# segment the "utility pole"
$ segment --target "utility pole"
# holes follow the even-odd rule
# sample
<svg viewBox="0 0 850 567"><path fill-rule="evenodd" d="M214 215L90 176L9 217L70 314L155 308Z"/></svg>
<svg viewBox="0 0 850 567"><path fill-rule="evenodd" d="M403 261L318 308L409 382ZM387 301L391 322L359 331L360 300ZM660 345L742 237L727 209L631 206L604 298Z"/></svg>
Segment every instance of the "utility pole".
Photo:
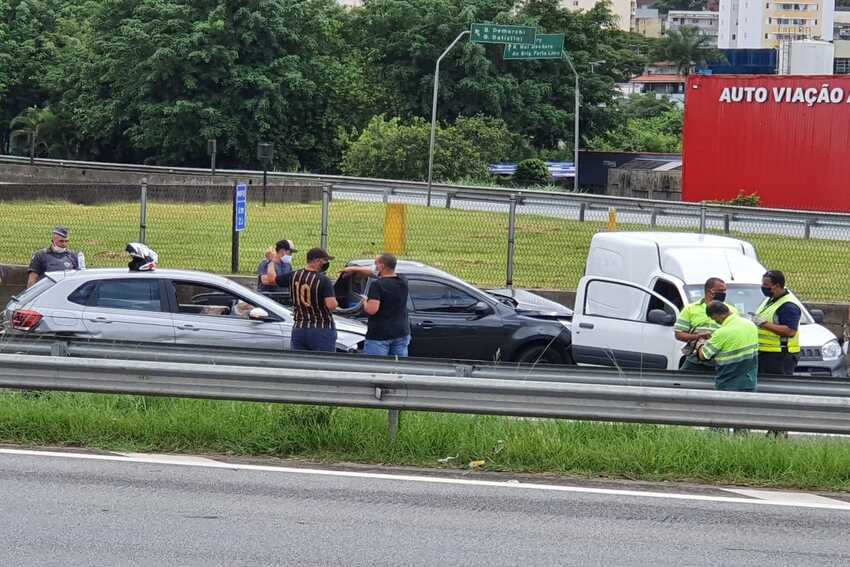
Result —
<svg viewBox="0 0 850 567"><path fill-rule="evenodd" d="M444 51L437 60L435 69L432 105L431 130L430 136L428 174L427 191L427 206L430 207L431 203L433 164L434 156L435 142L437 107L439 80L439 71L441 61L464 36L471 32L468 30L463 30L456 38Z"/></svg>
<svg viewBox="0 0 850 567"><path fill-rule="evenodd" d="M574 98L574 176L574 191L579 191L579 149L580 129L579 125L580 119L580 88L579 75L570 58L566 51L562 51L562 54L568 63L575 77Z"/></svg>

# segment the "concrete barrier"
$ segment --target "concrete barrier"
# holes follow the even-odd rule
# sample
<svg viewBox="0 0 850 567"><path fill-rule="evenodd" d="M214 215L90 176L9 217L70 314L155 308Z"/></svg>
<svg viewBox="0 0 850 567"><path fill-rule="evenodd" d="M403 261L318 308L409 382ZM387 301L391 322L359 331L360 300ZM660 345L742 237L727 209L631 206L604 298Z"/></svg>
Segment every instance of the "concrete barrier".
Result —
<svg viewBox="0 0 850 567"><path fill-rule="evenodd" d="M5 183L0 185L0 201L64 201L76 204L91 205L119 202L138 202L140 198L140 185L81 183ZM227 203L233 198L233 185L207 185L185 184L154 185L148 184L148 202L153 203L169 202L178 203ZM300 182L291 184L268 186L266 190L266 200L271 203L307 203L321 200L322 192L321 185L308 182ZM251 200L258 203L262 198L262 186L253 185L249 190Z"/></svg>
<svg viewBox="0 0 850 567"><path fill-rule="evenodd" d="M27 274L26 266L0 265L0 307L5 306L11 296L25 288ZM845 326L848 322L848 313L850 313L850 304L826 303L805 303L809 309L819 309L823 311L825 316L824 325L839 338L843 338ZM538 294L573 309L577 292L569 290L531 290ZM255 289L256 281L256 276L237 275L229 275L228 278L251 289Z"/></svg>

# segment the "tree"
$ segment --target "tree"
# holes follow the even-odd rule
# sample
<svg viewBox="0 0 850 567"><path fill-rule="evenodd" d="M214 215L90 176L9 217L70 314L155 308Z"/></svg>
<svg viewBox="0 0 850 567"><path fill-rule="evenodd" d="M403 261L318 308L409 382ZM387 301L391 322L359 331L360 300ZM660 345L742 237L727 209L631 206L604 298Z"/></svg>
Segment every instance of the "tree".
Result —
<svg viewBox="0 0 850 567"><path fill-rule="evenodd" d="M675 109L650 118L630 118L622 125L588 141L588 147L594 150L602 151L680 153L682 148L682 136L683 114L681 110Z"/></svg>
<svg viewBox="0 0 850 567"><path fill-rule="evenodd" d="M644 94L633 94L618 101L618 108L622 113L624 121L631 118L650 118L664 114L677 108L677 106L667 98L660 97L653 93L648 93Z"/></svg>
<svg viewBox="0 0 850 567"><path fill-rule="evenodd" d="M516 171L513 177L514 184L524 187L540 186L547 184L550 178L550 174L545 162L539 159L526 159L518 163Z"/></svg>
<svg viewBox="0 0 850 567"><path fill-rule="evenodd" d="M708 63L722 60L724 56L715 48L711 47L711 39L695 27L686 26L676 30L669 30L657 48L657 56L676 65L678 73L685 76L690 74L693 68Z"/></svg>
<svg viewBox="0 0 850 567"><path fill-rule="evenodd" d="M427 180L430 131L430 124L420 117L405 123L397 117L388 120L381 114L373 118L357 139L349 143L341 165L342 171L349 175L411 180ZM502 120L485 117L460 117L453 125L439 124L437 131L437 144L434 160L434 179L443 181L464 178L484 178L488 176L488 166L492 163L505 160L526 150L520 137L510 131Z"/></svg>
<svg viewBox="0 0 850 567"><path fill-rule="evenodd" d="M10 141L14 144L16 140L25 139L26 143L29 148L30 162L32 163L34 159L37 147L41 145L48 147L46 138L50 135L51 130L55 129L56 121L56 115L48 108L44 108L30 107L10 121Z"/></svg>

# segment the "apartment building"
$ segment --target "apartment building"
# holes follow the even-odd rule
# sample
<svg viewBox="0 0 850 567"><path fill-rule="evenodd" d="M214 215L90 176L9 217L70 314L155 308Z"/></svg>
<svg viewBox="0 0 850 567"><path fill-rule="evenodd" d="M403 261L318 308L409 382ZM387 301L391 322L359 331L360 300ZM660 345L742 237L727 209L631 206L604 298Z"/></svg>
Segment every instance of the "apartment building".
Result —
<svg viewBox="0 0 850 567"><path fill-rule="evenodd" d="M609 0L611 10L617 18L617 24L619 30L626 31L631 31L633 23L632 21L637 7L637 0ZM599 0L561 0L561 6L570 10L589 10L601 1Z"/></svg>
<svg viewBox="0 0 850 567"><path fill-rule="evenodd" d="M719 26L719 13L707 11L676 11L672 10L668 12L666 29L669 31L675 31L685 27L694 27L700 30L702 34L711 39L712 45L716 47L718 42Z"/></svg>
<svg viewBox="0 0 850 567"><path fill-rule="evenodd" d="M791 41L809 39L833 41L834 0L787 0L776 2L768 0L720 0L718 45L721 49L760 48L777 48Z"/></svg>

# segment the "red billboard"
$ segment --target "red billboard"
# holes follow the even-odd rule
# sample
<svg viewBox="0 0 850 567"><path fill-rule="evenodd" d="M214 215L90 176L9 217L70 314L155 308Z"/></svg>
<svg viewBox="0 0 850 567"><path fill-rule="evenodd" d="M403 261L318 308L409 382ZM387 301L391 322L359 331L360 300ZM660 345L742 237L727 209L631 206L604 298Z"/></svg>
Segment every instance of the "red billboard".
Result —
<svg viewBox="0 0 850 567"><path fill-rule="evenodd" d="M763 207L850 212L850 76L719 75L690 77L687 84L685 111L683 166L683 199L687 201L729 200L741 193L759 195Z"/></svg>

